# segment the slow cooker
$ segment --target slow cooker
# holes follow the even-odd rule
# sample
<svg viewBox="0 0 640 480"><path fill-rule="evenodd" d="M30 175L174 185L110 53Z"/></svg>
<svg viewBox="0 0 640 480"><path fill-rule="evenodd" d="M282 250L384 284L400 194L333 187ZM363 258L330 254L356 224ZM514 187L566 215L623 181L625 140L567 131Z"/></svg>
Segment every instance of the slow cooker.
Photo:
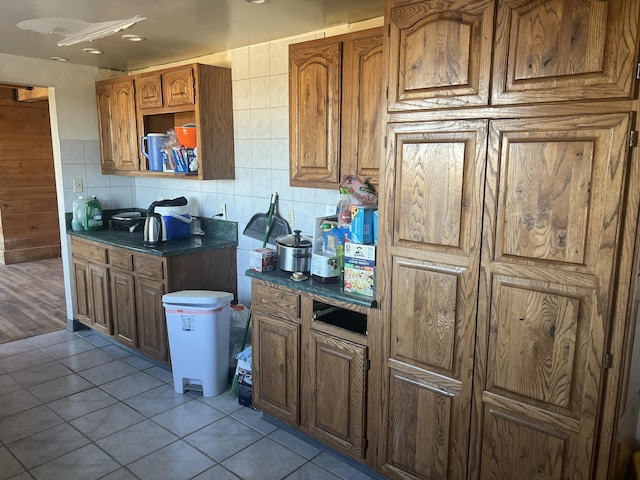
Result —
<svg viewBox="0 0 640 480"><path fill-rule="evenodd" d="M310 271L312 247L312 240L310 236L301 235L301 230L294 230L293 234L281 236L276 239L277 252L278 256L278 265L279 269L289 272L300 272L307 273Z"/></svg>

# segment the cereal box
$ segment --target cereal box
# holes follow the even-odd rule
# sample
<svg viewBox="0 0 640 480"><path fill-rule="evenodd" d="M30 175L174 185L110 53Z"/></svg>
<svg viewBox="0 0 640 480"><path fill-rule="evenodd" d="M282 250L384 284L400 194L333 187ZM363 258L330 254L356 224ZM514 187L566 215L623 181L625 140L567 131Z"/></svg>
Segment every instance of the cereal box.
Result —
<svg viewBox="0 0 640 480"><path fill-rule="evenodd" d="M349 242L345 243L344 285L344 291L373 297L375 296L375 257L376 247L372 245L365 245Z"/></svg>
<svg viewBox="0 0 640 480"><path fill-rule="evenodd" d="M373 215L374 209L372 208L355 205L351 205L350 210L351 210L350 237L352 242L363 244L373 244Z"/></svg>

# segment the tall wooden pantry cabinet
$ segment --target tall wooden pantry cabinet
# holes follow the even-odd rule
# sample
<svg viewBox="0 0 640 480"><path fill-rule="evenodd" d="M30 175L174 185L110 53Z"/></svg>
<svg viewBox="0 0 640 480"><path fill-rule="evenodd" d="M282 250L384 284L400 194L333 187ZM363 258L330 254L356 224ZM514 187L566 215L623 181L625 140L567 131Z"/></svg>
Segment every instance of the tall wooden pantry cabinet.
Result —
<svg viewBox="0 0 640 480"><path fill-rule="evenodd" d="M625 463L616 436L628 373L632 283L640 185L636 142L637 84L640 2L633 0L387 0L385 7L385 48L388 87L386 147L381 173L379 281L380 324L376 382L381 386L377 468L391 479L559 479L616 478Z"/></svg>

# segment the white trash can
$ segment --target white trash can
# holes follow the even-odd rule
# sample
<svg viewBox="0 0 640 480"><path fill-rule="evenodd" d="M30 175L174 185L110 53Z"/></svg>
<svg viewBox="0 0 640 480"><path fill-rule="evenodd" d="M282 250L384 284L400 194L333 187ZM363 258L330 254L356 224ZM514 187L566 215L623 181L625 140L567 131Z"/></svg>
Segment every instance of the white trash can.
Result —
<svg viewBox="0 0 640 480"><path fill-rule="evenodd" d="M229 372L230 303L234 298L232 293L201 290L185 290L166 294L162 297L166 315L174 388L177 393L184 393L185 387L192 385L201 385L204 397L217 396L228 387Z"/></svg>

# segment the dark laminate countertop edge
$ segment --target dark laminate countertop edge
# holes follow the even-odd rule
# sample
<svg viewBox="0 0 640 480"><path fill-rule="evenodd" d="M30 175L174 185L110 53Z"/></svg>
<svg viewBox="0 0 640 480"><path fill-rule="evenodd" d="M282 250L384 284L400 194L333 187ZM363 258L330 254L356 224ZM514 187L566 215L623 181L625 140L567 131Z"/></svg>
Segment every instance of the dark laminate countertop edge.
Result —
<svg viewBox="0 0 640 480"><path fill-rule="evenodd" d="M375 299L366 296L348 293L343 291L342 287L336 284L325 284L313 281L311 278L301 282L294 281L290 279L290 273L282 271L278 269L267 272L257 272L250 269L245 272L246 276L289 288L290 289L305 292L326 298L340 301L366 308L377 308L377 303Z"/></svg>

